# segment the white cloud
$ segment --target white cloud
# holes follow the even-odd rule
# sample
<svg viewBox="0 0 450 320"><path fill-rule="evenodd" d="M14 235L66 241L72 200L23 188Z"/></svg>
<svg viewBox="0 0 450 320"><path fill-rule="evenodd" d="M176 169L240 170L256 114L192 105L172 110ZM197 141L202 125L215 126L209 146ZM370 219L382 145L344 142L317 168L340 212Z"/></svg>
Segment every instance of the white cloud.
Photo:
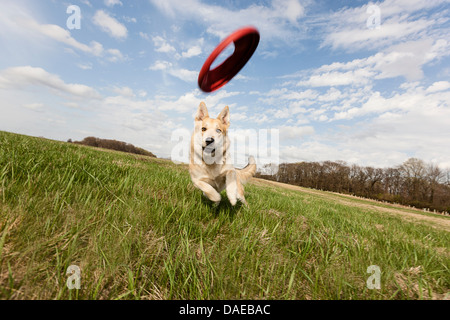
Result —
<svg viewBox="0 0 450 320"><path fill-rule="evenodd" d="M93 23L98 26L99 26L101 30L107 33L112 37L119 39L123 39L127 37L128 31L126 27L114 18L109 15L109 14L102 10L98 10L95 14L93 18Z"/></svg>
<svg viewBox="0 0 450 320"><path fill-rule="evenodd" d="M124 57L119 55L120 52L116 49L105 50L102 44L94 40L87 44L80 42L73 37L70 31L57 25L51 24L41 24L35 20L32 14L22 7L17 7L13 6L7 6L0 11L0 34L7 32L7 36L11 37L11 32L16 36L18 35L30 42L38 43L43 46L48 45L42 41L42 36L70 47L63 50L67 52L76 53L72 49L99 57L103 57L105 54L109 56L108 60L119 61Z"/></svg>
<svg viewBox="0 0 450 320"><path fill-rule="evenodd" d="M202 52L202 50L200 46L194 46L190 48L187 51L183 52L182 52L181 56L184 58L188 58L200 55Z"/></svg>
<svg viewBox="0 0 450 320"><path fill-rule="evenodd" d="M401 114L413 112L416 110L440 110L444 106L450 106L450 84L445 81L435 83L426 90L421 87L412 87L404 93L396 93L391 97L385 97L379 92L372 92L365 102L358 101L352 108L344 111L339 111L334 114L334 119L338 120L347 119L351 119L367 115L396 114L401 113ZM434 119L439 123L439 118ZM446 111L445 108L441 110Z"/></svg>
<svg viewBox="0 0 450 320"><path fill-rule="evenodd" d="M301 139L303 136L310 135L314 134L315 132L314 128L311 126L299 126L301 127L293 126L282 126L278 128L280 131L280 139L284 140Z"/></svg>
<svg viewBox="0 0 450 320"><path fill-rule="evenodd" d="M450 82L446 81L437 81L439 82L435 82L430 86L426 89L426 91L432 93L446 90L450 89Z"/></svg>
<svg viewBox="0 0 450 320"><path fill-rule="evenodd" d="M374 73L366 69L360 69L344 72L329 72L313 75L309 79L305 81L301 81L296 84L299 86L309 86L313 87L334 86L342 86L351 85L362 86L368 83L370 79L374 74Z"/></svg>
<svg viewBox="0 0 450 320"><path fill-rule="evenodd" d="M138 96L142 98L146 97L148 93L144 90L139 90L138 92Z"/></svg>
<svg viewBox="0 0 450 320"><path fill-rule="evenodd" d="M148 34L143 32L139 32L139 36L144 39L146 40L150 40L149 36Z"/></svg>
<svg viewBox="0 0 450 320"><path fill-rule="evenodd" d="M176 67L170 62L162 60L157 60L154 64L149 67L149 70L156 71L161 71L166 72L172 76L177 78L186 82L194 82L196 81L198 76L198 72L190 70L183 68Z"/></svg>
<svg viewBox="0 0 450 320"><path fill-rule="evenodd" d="M120 50L116 49L110 49L106 50L107 55L108 55L107 59L112 62L116 62L121 61L125 59L123 55Z"/></svg>
<svg viewBox="0 0 450 320"><path fill-rule="evenodd" d="M280 162L287 162L312 161L323 161L328 160L332 161L345 160L347 163L354 164L378 167L395 166L409 158L407 153L402 152L388 148L382 151L371 146L360 148L353 146L347 140L343 143L338 143L331 141L316 139L317 140L303 142L299 145L291 145L281 146L280 155Z"/></svg>
<svg viewBox="0 0 450 320"><path fill-rule="evenodd" d="M444 39L438 39L433 45L430 50L426 53L425 58L425 63L427 63L434 60L439 60L444 57L450 55L450 41L448 41Z"/></svg>
<svg viewBox="0 0 450 320"><path fill-rule="evenodd" d="M233 111L231 116L230 116L232 119L232 121L246 121L248 120L248 116L244 113L234 112Z"/></svg>
<svg viewBox="0 0 450 320"><path fill-rule="evenodd" d="M356 59L345 63L337 62L322 66L316 69L293 74L286 76L292 78L299 77L304 79L297 82L297 86L318 87L349 86L358 86L362 87L372 83L376 80L388 79L389 78L403 77L409 81L420 80L423 76L423 66L441 58L449 53L441 48L450 48L450 43L440 40L424 39L426 40L408 41L390 47L366 58Z"/></svg>
<svg viewBox="0 0 450 320"><path fill-rule="evenodd" d="M101 132L102 136L128 142L152 152L158 155L167 157L170 154L172 146L170 139L172 131L179 126L173 119L168 118L167 114L156 109L155 105L156 101L151 99L145 100L137 99L131 96L118 95L111 97L107 97L96 104L96 113L95 118L97 123L93 127L97 133Z"/></svg>
<svg viewBox="0 0 450 320"><path fill-rule="evenodd" d="M80 0L82 3L90 7L92 7L92 3L91 5L90 1L86 0Z"/></svg>
<svg viewBox="0 0 450 320"><path fill-rule="evenodd" d="M153 36L152 39L155 46L155 51L159 52L166 53L176 52L176 49L171 45L163 38L160 36Z"/></svg>
<svg viewBox="0 0 450 320"><path fill-rule="evenodd" d="M349 149L359 153L362 161L367 162L370 156L379 156L371 161L379 166L387 162L393 164L402 162L412 155L423 159L431 159L440 163L448 162L450 155L449 151L445 147L448 143L448 138L450 123L450 92L446 91L433 94L424 94L421 88L389 98L379 98L381 102L390 105L384 109L382 104L378 111L372 106L367 110L367 106L363 106L361 112L376 112L377 116L365 121L360 126L355 126L347 132L341 132L339 142L341 148ZM394 162L384 158L394 155L403 155ZM363 153L368 153L364 157Z"/></svg>
<svg viewBox="0 0 450 320"><path fill-rule="evenodd" d="M367 49L376 49L385 48L406 41L430 38L436 40L440 38L445 38L448 33L448 29L444 28L438 32L433 27L437 24L442 24L442 19L445 19L445 10L439 10L430 14L425 18L423 14L424 11L435 9L444 4L447 0L438 0L426 1L414 0L410 1L400 0L386 0L374 4L379 10L380 16L380 24L378 28L371 29L367 27L367 21L373 13L366 10L374 3L370 3L354 8L347 7L320 19L324 27L324 39L321 47L329 46L333 49L342 49L353 52L358 50Z"/></svg>
<svg viewBox="0 0 450 320"><path fill-rule="evenodd" d="M318 101L321 101L326 102L339 100L345 97L345 95L339 90L333 87L326 92L326 94L321 95L318 97Z"/></svg>
<svg viewBox="0 0 450 320"><path fill-rule="evenodd" d="M157 60L153 65L149 67L149 69L154 71L161 70L165 70L171 68L173 64L167 61L165 61Z"/></svg>
<svg viewBox="0 0 450 320"><path fill-rule="evenodd" d="M299 1L295 0L277 0L272 2L272 4L274 11L282 17L283 17L287 18L290 22L295 24L299 18L303 16L304 12L304 8L300 3Z"/></svg>
<svg viewBox="0 0 450 320"><path fill-rule="evenodd" d="M123 5L121 1L119 0L104 0L104 4L109 7L112 7L116 5L121 5L121 6Z"/></svg>
<svg viewBox="0 0 450 320"><path fill-rule="evenodd" d="M74 97L86 99L99 99L100 97L99 93L94 89L88 86L80 84L70 84L66 83L56 75L48 72L43 69L29 66L22 66L20 67L14 67L6 69L0 71L0 89L17 88L24 88L30 86L44 87L57 92L58 93L63 93L68 94Z"/></svg>
<svg viewBox="0 0 450 320"><path fill-rule="evenodd" d="M69 31L60 27L56 25L48 24L42 25L31 19L29 19L22 25L31 30L36 31L52 39L70 46L71 47L84 52L92 54L96 56L101 56L104 50L102 45L95 41L91 41L89 46L78 41L72 37Z"/></svg>
<svg viewBox="0 0 450 320"><path fill-rule="evenodd" d="M226 104L221 101L224 99L235 96L240 94L240 92L230 92L223 90L207 95L209 96L204 97L201 92L197 89L186 93L176 99L168 99L166 98L156 99L155 103L158 107L159 110L174 110L181 113L190 112L192 117L191 117L193 122L195 113L200 102L204 101L208 109L211 116L219 113Z"/></svg>
<svg viewBox="0 0 450 320"><path fill-rule="evenodd" d="M129 23L137 23L137 19L133 17L123 16L123 20Z"/></svg>
<svg viewBox="0 0 450 320"><path fill-rule="evenodd" d="M292 115L292 111L287 108L284 108L280 109L271 109L266 111L267 114L273 114L273 117L277 119L286 119L291 117Z"/></svg>
<svg viewBox="0 0 450 320"><path fill-rule="evenodd" d="M168 70L169 74L177 78L186 82L194 82L196 81L198 76L198 72L182 68L175 68L177 69L172 69Z"/></svg>
<svg viewBox="0 0 450 320"><path fill-rule="evenodd" d="M391 16L397 14L407 14L429 9L440 5L446 2L445 0L431 0L427 1L417 0L385 0L379 4L382 15Z"/></svg>
<svg viewBox="0 0 450 320"><path fill-rule="evenodd" d="M305 161L344 160L362 165L383 166L396 165L413 156L443 164L447 163L450 153L441 147L447 144L450 124L450 81L437 81L425 87L422 81L416 81L421 78L422 66L434 60L427 60L427 54L434 49L439 41L418 40L406 42L365 58L352 60L344 63L337 62L322 66L316 69L294 74L290 77L301 77L299 83L320 89L306 89L310 93L301 95L315 98L293 100L289 103L288 97L300 96L292 82L287 82L280 88L269 91L260 98L260 102L269 102L279 107L268 112L276 118L288 119L285 124L292 124L296 121L293 117L294 103L315 102L310 108L302 111L297 118L297 125L301 126L309 121L318 133L316 122L328 122L327 131L307 137L307 141L294 143L295 130L288 125L283 137L282 157L284 161ZM404 75L407 81L395 88L381 92L373 89L375 82ZM331 122L343 123L348 125L335 125ZM326 84L325 90L317 86Z"/></svg>
<svg viewBox="0 0 450 320"><path fill-rule="evenodd" d="M91 70L93 68L92 63L80 63L77 65L80 69L85 70Z"/></svg>
<svg viewBox="0 0 450 320"><path fill-rule="evenodd" d="M78 103L74 102L65 102L64 105L70 108L75 109L81 109L80 105Z"/></svg>
<svg viewBox="0 0 450 320"><path fill-rule="evenodd" d="M418 20L419 21L405 22L386 21L379 29L372 29L364 28L365 25L361 25L363 28L351 28L340 31L331 32L330 34L326 36L324 41L323 46L329 45L334 49L343 48L352 51L360 49L369 48L369 49L378 48L382 45L388 45L400 40L403 40L409 36L417 33L426 29L432 25L434 21Z"/></svg>
<svg viewBox="0 0 450 320"><path fill-rule="evenodd" d="M42 111L42 109L44 106L44 104L40 103L32 103L28 104L23 104L23 108L24 107L31 110L39 112L40 111Z"/></svg>
<svg viewBox="0 0 450 320"><path fill-rule="evenodd" d="M301 29L298 20L304 16L304 6L297 0L273 0L270 5L253 4L244 9L236 10L229 9L219 5L214 5L197 0L150 0L160 11L172 18L188 20L193 20L198 23L204 24L208 33L223 38L239 26L253 25L258 28L266 40L281 39L286 43L293 44L292 37L299 38Z"/></svg>
<svg viewBox="0 0 450 320"><path fill-rule="evenodd" d="M135 95L132 89L126 86L124 87L116 87L112 90L119 95L127 97L135 97Z"/></svg>
<svg viewBox="0 0 450 320"><path fill-rule="evenodd" d="M274 119L270 117L267 116L267 114L263 114L261 115L255 115L250 117L250 121L248 122L259 124L257 125L261 125L265 123L270 123L274 121Z"/></svg>
<svg viewBox="0 0 450 320"><path fill-rule="evenodd" d="M240 74L238 74L232 79L237 80L241 80L246 82L253 79L253 78Z"/></svg>
<svg viewBox="0 0 450 320"><path fill-rule="evenodd" d="M272 89L268 92L261 95L264 96L257 100L266 104L278 106L281 104L285 104L286 101L289 101L289 105L291 106L290 110L285 112L289 112L298 113L294 110L301 111L299 107L310 104L312 100L314 100L320 95L316 90L309 89L302 91L294 90L290 90L285 87L279 89Z"/></svg>
<svg viewBox="0 0 450 320"><path fill-rule="evenodd" d="M432 50L433 42L430 38L425 40L409 41L396 45L387 49L383 57L376 62L375 68L382 72L377 77L377 79L392 78L399 76L403 76L409 81L421 79L423 76L422 66L426 63L425 55Z"/></svg>

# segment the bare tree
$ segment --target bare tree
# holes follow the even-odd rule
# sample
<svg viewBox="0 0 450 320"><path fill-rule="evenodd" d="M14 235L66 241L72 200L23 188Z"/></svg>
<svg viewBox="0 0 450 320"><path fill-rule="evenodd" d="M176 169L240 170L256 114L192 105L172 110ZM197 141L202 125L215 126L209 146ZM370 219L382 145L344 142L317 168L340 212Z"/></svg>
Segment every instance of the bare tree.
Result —
<svg viewBox="0 0 450 320"><path fill-rule="evenodd" d="M444 181L443 180L444 175L441 169L436 165L432 163L429 163L426 169L426 175L429 191L429 202L433 204L434 202L434 196L440 182Z"/></svg>

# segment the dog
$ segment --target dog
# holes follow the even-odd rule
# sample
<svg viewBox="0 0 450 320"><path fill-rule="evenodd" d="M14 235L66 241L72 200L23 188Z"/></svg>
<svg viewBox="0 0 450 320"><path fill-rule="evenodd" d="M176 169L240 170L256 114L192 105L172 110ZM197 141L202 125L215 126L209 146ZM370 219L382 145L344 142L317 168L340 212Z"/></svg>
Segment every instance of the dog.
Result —
<svg viewBox="0 0 450 320"><path fill-rule="evenodd" d="M196 113L194 131L191 138L189 172L194 186L201 190L205 196L213 202L216 207L221 201L220 192L225 189L229 200L232 206L236 205L238 200L243 204L248 206L244 196L244 190L243 185L256 173L256 164L253 155L249 157L248 164L245 168L241 169L234 168L229 151L230 144L230 140L228 136L228 129L230 125L230 114L228 106L224 107L216 119L210 118L205 103L201 102Z"/></svg>

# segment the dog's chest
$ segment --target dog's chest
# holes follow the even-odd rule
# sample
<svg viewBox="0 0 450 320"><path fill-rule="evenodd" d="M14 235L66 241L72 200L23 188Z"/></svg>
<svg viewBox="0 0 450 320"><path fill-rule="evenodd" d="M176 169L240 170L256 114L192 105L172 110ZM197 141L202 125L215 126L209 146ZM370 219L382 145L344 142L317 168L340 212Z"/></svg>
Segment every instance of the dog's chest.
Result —
<svg viewBox="0 0 450 320"><path fill-rule="evenodd" d="M212 183L209 183L218 191L223 189L226 183L226 172L223 171L223 166L205 166L206 174L208 176Z"/></svg>

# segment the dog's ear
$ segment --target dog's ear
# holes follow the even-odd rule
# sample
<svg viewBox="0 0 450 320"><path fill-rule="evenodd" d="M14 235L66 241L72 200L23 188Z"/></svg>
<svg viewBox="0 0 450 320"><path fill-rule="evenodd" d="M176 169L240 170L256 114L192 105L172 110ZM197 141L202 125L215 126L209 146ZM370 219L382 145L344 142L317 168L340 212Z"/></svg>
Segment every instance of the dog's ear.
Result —
<svg viewBox="0 0 450 320"><path fill-rule="evenodd" d="M225 125L228 127L230 124L230 117L229 108L227 105L221 112L217 118L218 119Z"/></svg>
<svg viewBox="0 0 450 320"><path fill-rule="evenodd" d="M201 102L199 106L195 117L195 121L202 121L206 118L209 118L209 116L207 108L204 102Z"/></svg>

